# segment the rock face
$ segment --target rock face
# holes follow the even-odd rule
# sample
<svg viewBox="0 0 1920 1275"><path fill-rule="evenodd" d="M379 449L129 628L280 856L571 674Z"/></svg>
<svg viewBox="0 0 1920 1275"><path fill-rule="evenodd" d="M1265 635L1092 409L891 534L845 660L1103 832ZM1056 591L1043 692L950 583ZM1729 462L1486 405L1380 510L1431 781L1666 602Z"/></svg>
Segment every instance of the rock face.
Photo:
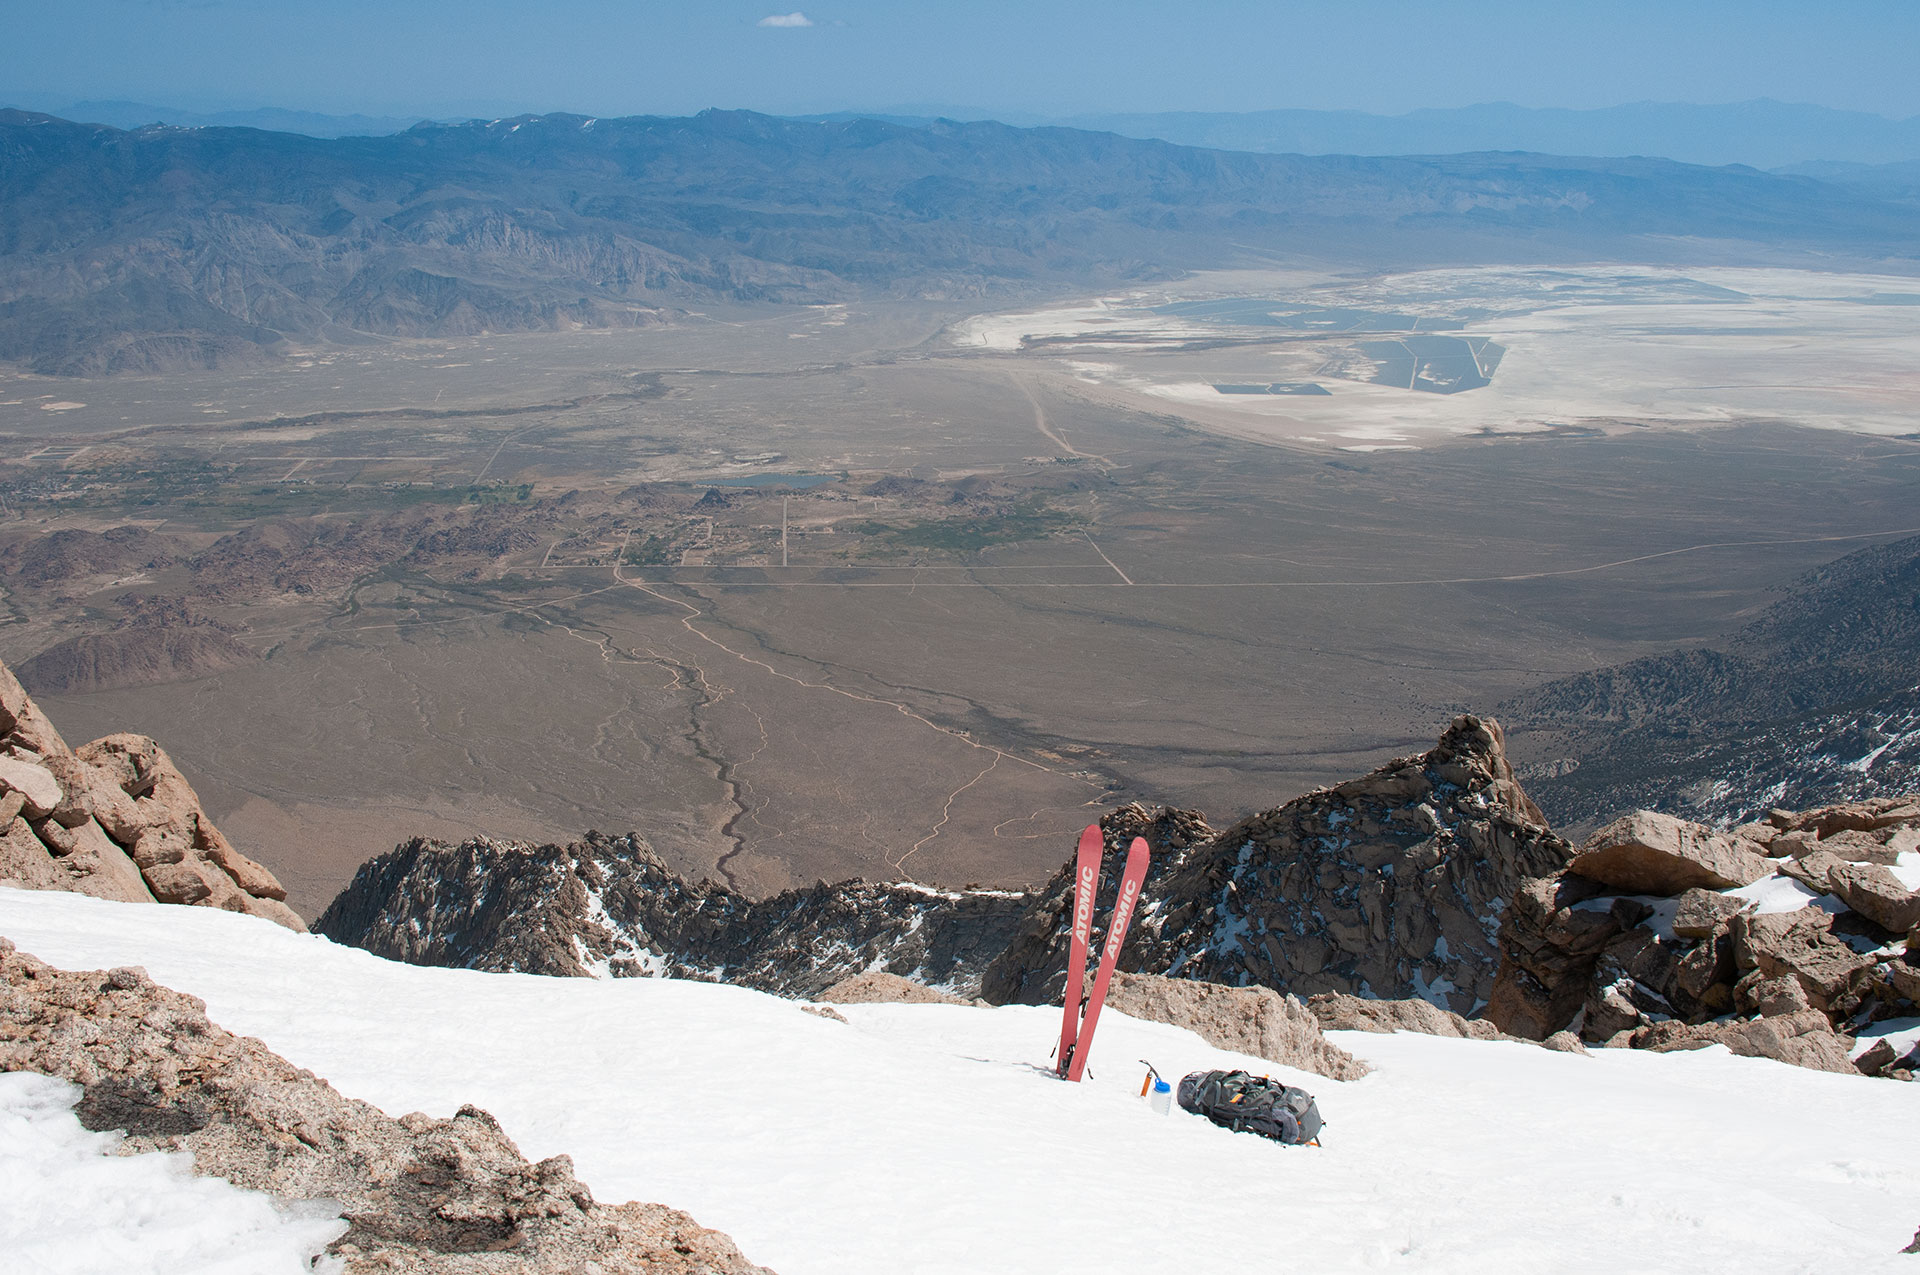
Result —
<svg viewBox="0 0 1920 1275"><path fill-rule="evenodd" d="M161 747L148 737L119 733L72 750L8 670L0 664L0 883L22 888L67 890L119 901L197 904L262 916L301 931L305 924L284 902L286 892L270 872L235 849L211 822L190 785Z"/></svg>
<svg viewBox="0 0 1920 1275"><path fill-rule="evenodd" d="M125 1130L129 1149L190 1151L196 1171L289 1200L336 1201L349 1229L328 1248L349 1274L472 1275L509 1270L539 1275L586 1271L712 1275L764 1275L724 1235L701 1227L684 1213L651 1204L598 1205L563 1155L530 1165L487 1113L469 1105L448 1121L415 1114L395 1120L366 1103L345 1099L319 1078L295 1068L254 1039L233 1036L208 1020L203 1003L154 984L137 967L79 974L52 969L0 940L0 1071L30 1071L65 1078L85 1088L76 1110L86 1128Z"/></svg>
<svg viewBox="0 0 1920 1275"><path fill-rule="evenodd" d="M1721 889L1743 886L1770 874L1774 869L1763 856L1741 845L1734 838L1673 817L1649 811L1638 811L1606 825L1592 836L1568 866L1572 872L1623 893L1671 896L1693 887Z"/></svg>
<svg viewBox="0 0 1920 1275"><path fill-rule="evenodd" d="M1329 991L1387 998L1417 996L1458 1013L1473 1014L1493 991L1501 915L1523 881L1561 870L1574 848L1551 832L1515 779L1496 723L1468 716L1456 719L1434 749L1250 817L1210 839L1156 848L1141 918L1121 957L1121 968L1238 986L1262 985L1303 995ZM1022 937L987 971L984 993L989 1000L1039 1003L1061 995L1071 871L1070 864L1047 885ZM1110 837L1103 881L1116 879L1116 838Z"/></svg>
<svg viewBox="0 0 1920 1275"><path fill-rule="evenodd" d="M1324 1038L1320 1021L1294 997L1284 997L1266 987L1239 988L1152 975L1120 972L1110 986L1107 1005L1131 1017L1186 1028L1218 1048L1251 1055L1341 1081L1360 1079L1372 1068Z"/></svg>
<svg viewBox="0 0 1920 1275"><path fill-rule="evenodd" d="M968 999L978 992L979 971L1015 932L1027 896L999 891L945 892L907 884L825 883L756 902L713 882L686 883L639 836L608 837L592 832L580 843L538 846L476 838L454 846L418 838L368 862L314 925L317 932L388 958L420 964L570 976L666 976L735 983L810 999L854 974L879 969Z"/></svg>
<svg viewBox="0 0 1920 1275"><path fill-rule="evenodd" d="M1865 1024L1920 1013L1920 900L1890 868L1920 823L1920 805L1911 797L1884 797L1799 812L1773 810L1765 820L1724 833L1645 812L1604 827L1564 871L1528 880L1516 894L1500 933L1501 969L1485 1018L1507 1032L1538 1039L1570 1027L1588 1041L1664 1050L1724 1044L1733 1051L1825 1070L1885 1074L1912 1067L1891 1055L1849 1062L1852 1031ZM1770 877L1762 907L1736 890Z"/></svg>

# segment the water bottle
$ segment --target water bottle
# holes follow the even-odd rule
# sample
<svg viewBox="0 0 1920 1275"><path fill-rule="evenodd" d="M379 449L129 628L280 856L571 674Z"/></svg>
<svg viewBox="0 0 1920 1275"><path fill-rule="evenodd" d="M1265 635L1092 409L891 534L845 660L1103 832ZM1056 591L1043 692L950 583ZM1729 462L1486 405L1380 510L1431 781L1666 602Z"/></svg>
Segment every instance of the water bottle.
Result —
<svg viewBox="0 0 1920 1275"><path fill-rule="evenodd" d="M1150 1098L1150 1105L1155 1113L1165 1115L1170 1113L1172 1101L1172 1087L1167 1081L1156 1078L1153 1082Z"/></svg>

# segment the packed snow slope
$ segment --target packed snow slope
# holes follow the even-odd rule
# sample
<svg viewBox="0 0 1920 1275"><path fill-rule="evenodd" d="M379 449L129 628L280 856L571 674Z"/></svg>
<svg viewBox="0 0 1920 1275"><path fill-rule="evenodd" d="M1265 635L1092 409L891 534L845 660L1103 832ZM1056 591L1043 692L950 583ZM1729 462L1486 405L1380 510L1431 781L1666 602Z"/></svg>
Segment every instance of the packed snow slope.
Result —
<svg viewBox="0 0 1920 1275"><path fill-rule="evenodd" d="M1184 1030L1105 1015L1087 1084L1065 1085L1046 1070L1059 1012L1042 1006L840 1005L848 1024L809 1015L798 1003L737 987L643 978L598 981L406 966L241 915L0 888L0 934L52 964L80 970L142 964L159 982L205 999L211 1017L392 1113L450 1114L465 1101L491 1110L529 1158L568 1152L598 1198L660 1200L730 1233L750 1258L789 1274L1402 1269L1429 1272L1920 1272L1920 1258L1899 1255L1920 1219L1920 1087L1809 1071L1724 1052L1556 1054L1529 1044L1335 1032L1337 1043L1375 1063L1374 1074L1346 1085L1284 1069L1275 1073L1314 1092L1329 1123L1322 1148L1284 1148L1180 1114L1158 1117L1136 1099L1144 1057L1167 1073L1256 1062L1215 1051Z"/></svg>

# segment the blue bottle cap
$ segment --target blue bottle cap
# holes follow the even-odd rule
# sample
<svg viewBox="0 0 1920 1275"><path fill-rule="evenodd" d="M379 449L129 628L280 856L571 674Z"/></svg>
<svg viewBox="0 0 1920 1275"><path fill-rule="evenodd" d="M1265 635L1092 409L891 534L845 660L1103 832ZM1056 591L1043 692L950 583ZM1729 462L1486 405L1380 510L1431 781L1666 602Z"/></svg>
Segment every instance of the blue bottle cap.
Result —
<svg viewBox="0 0 1920 1275"><path fill-rule="evenodd" d="M1154 1083L1154 1092L1159 1093L1170 1092L1172 1087L1169 1083L1163 1080L1156 1079Z"/></svg>

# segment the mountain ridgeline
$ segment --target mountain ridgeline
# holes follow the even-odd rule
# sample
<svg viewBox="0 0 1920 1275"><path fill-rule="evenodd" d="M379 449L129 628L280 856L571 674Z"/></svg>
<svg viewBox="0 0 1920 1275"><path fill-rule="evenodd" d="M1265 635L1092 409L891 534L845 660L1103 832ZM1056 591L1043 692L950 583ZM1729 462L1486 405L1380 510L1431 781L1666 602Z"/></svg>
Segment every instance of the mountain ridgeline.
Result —
<svg viewBox="0 0 1920 1275"><path fill-rule="evenodd" d="M1151 854L1140 917L1118 953L1120 970L1199 985L1269 988L1325 1006L1404 1001L1466 1033L1466 1015L1484 1020L1481 1028L1543 1041L1571 1030L1593 1044L1653 1049L1727 1048L1828 1071L1910 1076L1920 1061L1887 1044L1856 1067L1851 1032L1920 1010L1920 897L1894 871L1920 849L1920 794L1892 795L1800 813L1779 809L1728 834L1646 810L1615 820L1578 848L1553 832L1514 776L1497 723L1462 715L1431 749L1213 831L1193 812L1125 805L1104 817L1100 897L1115 897L1126 846L1144 836ZM663 976L733 982L792 996L830 1000L877 975L995 1004L1058 1002L1067 987L1074 862L1032 891L936 891L909 884L825 883L755 903L713 883L685 884L638 838L593 836L570 847L413 841L366 864L314 927L334 940L412 963L577 976ZM1419 1017L1388 1005L1392 1022Z"/></svg>
<svg viewBox="0 0 1920 1275"><path fill-rule="evenodd" d="M1124 805L1104 818L1103 893L1115 892L1127 844L1143 835L1153 852L1140 922L1123 955L1124 968L1229 984L1428 998L1461 1014L1485 1004L1495 982L1500 911L1522 880L1558 870L1571 855L1513 780L1497 725L1465 716L1428 752L1216 832L1192 812ZM791 995L814 996L850 976L878 969L996 1003L1058 1000L1066 976L1071 864L1032 892L936 891L910 884L826 883L753 902L720 885L684 883L638 837L591 837L573 845L532 847L476 839L453 846L417 839L367 863L314 926L318 932L389 958L428 964L556 974L655 975L719 979Z"/></svg>
<svg viewBox="0 0 1920 1275"><path fill-rule="evenodd" d="M1078 289L1266 259L1368 260L1377 267L1480 260L1658 260L1720 257L1785 261L1910 260L1917 252L1911 210L1862 190L1740 168L1707 168L1651 159L1595 160L1512 153L1393 158L1236 154L1086 131L943 121L913 128L872 120L809 122L714 110L690 118L545 116L416 127L392 136L324 139L241 128L115 128L0 110L0 357L40 373L81 375L208 365L257 358L283 341L654 324L687 302L825 302L858 297L966 298Z"/></svg>
<svg viewBox="0 0 1920 1275"><path fill-rule="evenodd" d="M1558 739L1553 750L1567 754L1529 776L1529 786L1552 819L1567 824L1593 823L1638 805L1726 826L1759 817L1771 806L1803 807L1920 788L1920 537L1910 537L1847 555L1803 576L1775 603L1719 646L1686 649L1556 680L1508 700L1499 711L1508 724Z"/></svg>

